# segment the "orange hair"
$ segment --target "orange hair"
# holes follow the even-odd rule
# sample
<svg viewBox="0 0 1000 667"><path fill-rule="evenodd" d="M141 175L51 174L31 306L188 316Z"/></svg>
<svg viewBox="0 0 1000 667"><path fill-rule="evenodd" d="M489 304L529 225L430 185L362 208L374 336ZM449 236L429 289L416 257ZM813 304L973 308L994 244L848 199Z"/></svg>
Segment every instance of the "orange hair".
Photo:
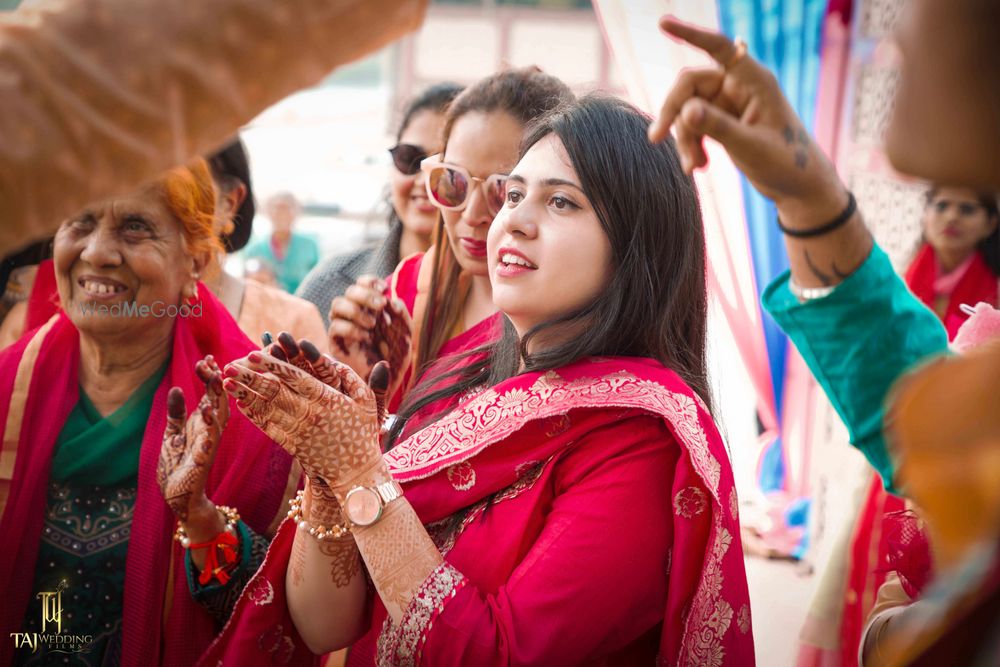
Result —
<svg viewBox="0 0 1000 667"><path fill-rule="evenodd" d="M224 251L214 231L215 213L215 188L208 165L202 158L197 158L186 165L174 168L164 174L160 183L163 196L169 210L182 224L185 243L189 254L198 255L206 253L213 257Z"/></svg>

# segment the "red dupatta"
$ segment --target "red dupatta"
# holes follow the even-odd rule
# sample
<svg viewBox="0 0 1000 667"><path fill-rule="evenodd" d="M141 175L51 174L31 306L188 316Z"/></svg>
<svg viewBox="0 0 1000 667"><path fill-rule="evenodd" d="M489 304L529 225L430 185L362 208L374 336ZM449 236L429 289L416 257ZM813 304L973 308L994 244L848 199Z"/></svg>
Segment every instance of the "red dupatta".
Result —
<svg viewBox="0 0 1000 667"><path fill-rule="evenodd" d="M667 599L663 601L664 619L659 646L660 664L717 666L724 664L753 665L754 659L749 603L739 532L737 496L726 451L716 427L704 405L676 375L653 360L628 358L587 359L554 372L522 374L483 392L384 455L394 477L402 484L406 496L425 524L448 517L503 490L515 488L529 463L540 462L569 449L581 430L567 427L571 419L593 429L617 422L623 410L635 409L661 418L681 448L673 482L688 494L679 501L675 497L673 544ZM296 633L284 597L284 580L296 526L287 522L281 526L264 563L237 604L233 617L201 664L268 665L278 649L284 657L306 660L311 656ZM410 647L397 645L396 659L418 660L417 652L432 622L411 605L398 631L417 638ZM385 616L381 602L377 599L375 621ZM482 544L482 554L489 554L490 544ZM424 656L433 665L436 657Z"/></svg>
<svg viewBox="0 0 1000 667"><path fill-rule="evenodd" d="M203 316L176 318L170 365L157 391L141 446L137 496L127 554L122 631L122 664L192 665L215 635L213 618L192 599L186 584L182 547L172 540L175 519L162 498L155 476L166 418L166 393L172 385L183 388L189 413L194 409L204 390L194 373L195 363L209 353L222 365L256 348L204 285L198 285ZM79 334L67 315L62 311L0 354L0 424L5 425L0 460L0 532L16 547L0 551L0 588L4 593L2 637L21 630L24 612L29 601L43 523L50 464L57 436L78 398ZM290 457L232 407L208 483L208 495L214 502L235 506L251 529L266 533L282 511L283 498L293 491ZM13 642L0 641L0 664L9 664L13 654Z"/></svg>
<svg viewBox="0 0 1000 667"><path fill-rule="evenodd" d="M1000 283L977 249L971 257L969 266L951 290L946 311L942 320L948 332L949 340L953 339L958 330L968 317L959 309L963 303L973 307L980 302L986 302L994 306L1000 305ZM934 310L936 296L935 283L940 277L938 264L933 248L925 242L905 274L905 282L911 290L925 305Z"/></svg>

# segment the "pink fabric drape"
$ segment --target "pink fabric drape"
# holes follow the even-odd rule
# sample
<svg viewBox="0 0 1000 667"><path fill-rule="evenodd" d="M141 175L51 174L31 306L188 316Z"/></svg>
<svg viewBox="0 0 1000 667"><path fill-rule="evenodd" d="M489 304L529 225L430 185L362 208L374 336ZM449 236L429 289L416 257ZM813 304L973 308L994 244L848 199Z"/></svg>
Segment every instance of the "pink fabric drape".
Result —
<svg viewBox="0 0 1000 667"><path fill-rule="evenodd" d="M709 139L705 144L710 160L708 167L695 174L704 221L708 259L708 282L710 294L720 306L745 368L756 392L758 412L764 430L759 443L761 451L778 436L777 410L762 325L762 318L751 260L738 172L723 149ZM681 19L710 29L719 27L715 2L675 3L662 0L595 0L594 4L606 42L614 57L632 102L647 113L656 114L669 88L683 69L709 64L709 59L696 50L668 39L657 28L658 19L668 12Z"/></svg>

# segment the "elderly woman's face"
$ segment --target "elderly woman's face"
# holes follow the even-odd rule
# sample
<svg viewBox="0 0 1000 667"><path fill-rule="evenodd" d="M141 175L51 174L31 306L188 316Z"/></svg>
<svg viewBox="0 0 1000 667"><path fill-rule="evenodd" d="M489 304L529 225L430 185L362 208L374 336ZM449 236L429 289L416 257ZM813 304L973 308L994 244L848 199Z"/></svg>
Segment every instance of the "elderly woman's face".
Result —
<svg viewBox="0 0 1000 667"><path fill-rule="evenodd" d="M990 36L1000 34L1000 25L993 25L1000 13L989 0L909 0L896 36L901 58L900 79L892 117L886 132L887 155L899 171L935 182L978 187L1000 187L1000 65L996 60L996 43Z"/></svg>
<svg viewBox="0 0 1000 667"><path fill-rule="evenodd" d="M129 195L92 205L60 227L54 239L54 262L59 294L64 309L81 333L99 336L144 335L173 326L167 306L179 306L194 283L194 276L199 268L195 259L186 253L181 223L170 212L158 187L154 183ZM148 315L140 316L142 306L148 306Z"/></svg>

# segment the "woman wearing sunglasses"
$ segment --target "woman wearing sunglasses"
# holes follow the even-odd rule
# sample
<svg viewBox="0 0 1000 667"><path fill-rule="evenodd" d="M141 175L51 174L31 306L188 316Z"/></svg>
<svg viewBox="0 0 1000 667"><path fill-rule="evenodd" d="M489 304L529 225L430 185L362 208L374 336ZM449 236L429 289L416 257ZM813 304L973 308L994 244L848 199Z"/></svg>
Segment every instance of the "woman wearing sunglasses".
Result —
<svg viewBox="0 0 1000 667"><path fill-rule="evenodd" d="M286 363L260 351L227 366L225 386L244 413L296 455L309 477L304 504L284 523L228 626L202 664L270 664L269 647L280 642L282 660L305 660L313 653L351 644L347 665L752 665L755 657L732 473L721 437L711 417L705 354L707 307L704 236L697 196L672 143L653 145L645 137L650 120L622 101L590 96L545 118L526 138L524 153L509 174L505 203L489 229L486 258L493 298L502 310L503 332L484 357L460 370L449 387L453 396L483 390L381 456L374 392L353 372L337 363L332 384L318 381L301 358Z"/></svg>
<svg viewBox="0 0 1000 667"><path fill-rule="evenodd" d="M499 320L492 299L486 259L486 236L493 218L502 207L506 177L516 161L526 125L546 112L573 99L573 94L563 82L532 67L502 72L483 79L454 99L446 115L443 152L422 161L429 201L440 210L434 245L427 253L405 259L387 281L363 278L331 305L331 351L363 377L368 378L375 359L363 350L371 341L377 313L389 302L406 309L412 321L412 343L414 353L404 367L392 369L396 386L404 388L395 392L389 406L394 412L413 380L439 358L445 359L487 343L497 337ZM406 356L390 351L383 358ZM438 367L432 375L440 375L445 369Z"/></svg>
<svg viewBox="0 0 1000 667"><path fill-rule="evenodd" d="M450 82L432 86L411 101L405 110L396 137L396 145L389 149L393 164L388 185L389 231L380 245L337 255L323 261L310 271L296 291L296 295L314 303L322 314L326 327L330 324L329 312L332 300L341 295L362 276L385 277L392 273L402 258L425 251L431 246L431 236L438 219L437 209L428 200L420 165L423 158L441 151L445 109L463 88Z"/></svg>

